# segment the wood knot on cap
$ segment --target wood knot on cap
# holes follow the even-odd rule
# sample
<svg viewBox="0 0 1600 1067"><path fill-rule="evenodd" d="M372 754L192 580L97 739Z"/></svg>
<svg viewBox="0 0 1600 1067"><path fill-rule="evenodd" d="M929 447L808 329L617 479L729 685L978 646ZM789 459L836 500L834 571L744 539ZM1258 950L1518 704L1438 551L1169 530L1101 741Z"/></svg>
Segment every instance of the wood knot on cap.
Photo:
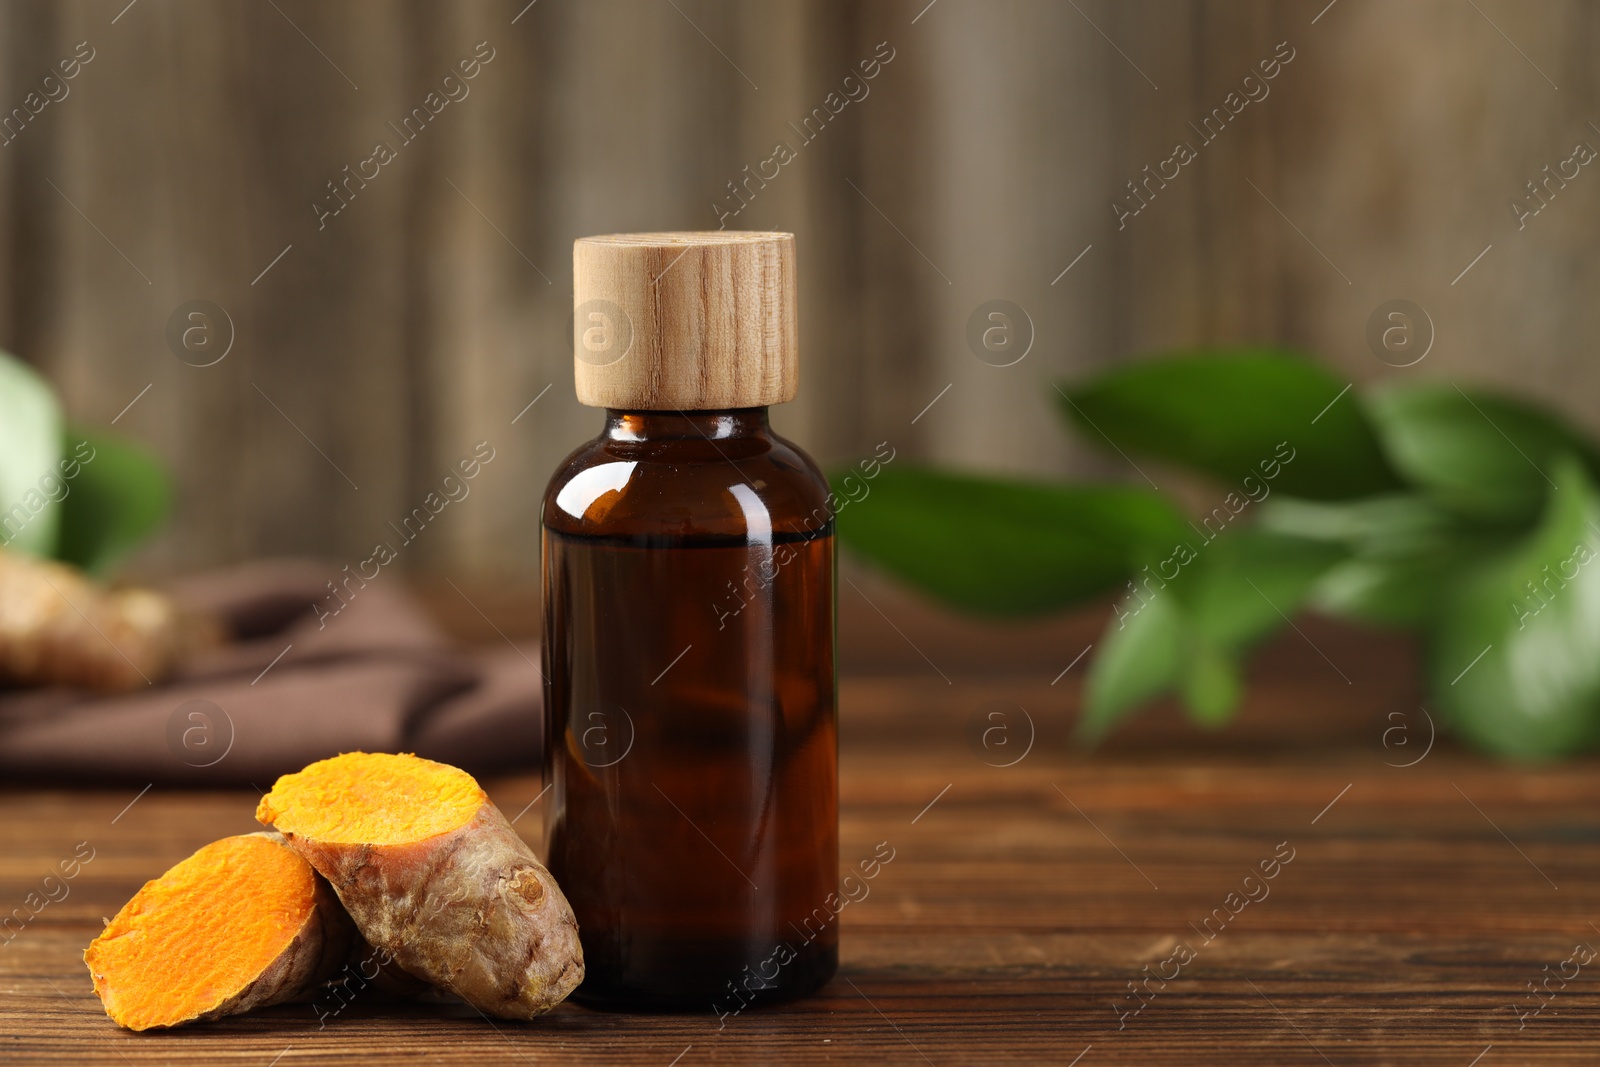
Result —
<svg viewBox="0 0 1600 1067"><path fill-rule="evenodd" d="M711 410L763 406L792 400L797 386L796 272L793 234L777 232L711 231L609 235L581 238L574 242L574 361L577 397L585 405L632 410Z"/></svg>

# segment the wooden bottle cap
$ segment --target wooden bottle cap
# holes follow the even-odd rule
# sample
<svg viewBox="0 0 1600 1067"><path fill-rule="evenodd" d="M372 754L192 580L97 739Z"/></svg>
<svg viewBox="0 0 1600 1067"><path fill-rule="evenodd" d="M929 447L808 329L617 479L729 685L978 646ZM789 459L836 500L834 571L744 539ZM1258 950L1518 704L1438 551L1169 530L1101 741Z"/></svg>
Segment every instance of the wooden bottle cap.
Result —
<svg viewBox="0 0 1600 1067"><path fill-rule="evenodd" d="M585 405L634 410L709 410L763 406L792 400L797 386L796 270L793 234L777 232L713 231L608 235L582 238L574 242L574 362L577 398Z"/></svg>

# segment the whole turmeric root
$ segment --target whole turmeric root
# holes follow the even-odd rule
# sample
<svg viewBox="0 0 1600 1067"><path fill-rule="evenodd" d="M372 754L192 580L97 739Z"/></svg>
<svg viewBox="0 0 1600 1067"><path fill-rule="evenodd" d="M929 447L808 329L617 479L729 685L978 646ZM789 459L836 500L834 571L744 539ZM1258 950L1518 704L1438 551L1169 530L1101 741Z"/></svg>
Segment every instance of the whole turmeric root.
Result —
<svg viewBox="0 0 1600 1067"><path fill-rule="evenodd" d="M151 591L136 589L112 591L101 588L73 567L0 549L0 680L29 685L61 685L118 692L163 679L192 648L217 642L213 625L183 614L169 598Z"/></svg>
<svg viewBox="0 0 1600 1067"><path fill-rule="evenodd" d="M133 1031L219 1018L291 1000L314 991L344 964L355 941L355 930L325 881L275 833L259 833L225 838L206 846L143 887L83 953L95 988L109 1017Z"/></svg>
<svg viewBox="0 0 1600 1067"><path fill-rule="evenodd" d="M560 888L472 777L459 769L408 755L348 753L281 777L258 805L257 820L274 828L332 884L365 939L407 972L452 993L489 1015L526 1020L550 1010L582 982L584 970L576 920Z"/></svg>

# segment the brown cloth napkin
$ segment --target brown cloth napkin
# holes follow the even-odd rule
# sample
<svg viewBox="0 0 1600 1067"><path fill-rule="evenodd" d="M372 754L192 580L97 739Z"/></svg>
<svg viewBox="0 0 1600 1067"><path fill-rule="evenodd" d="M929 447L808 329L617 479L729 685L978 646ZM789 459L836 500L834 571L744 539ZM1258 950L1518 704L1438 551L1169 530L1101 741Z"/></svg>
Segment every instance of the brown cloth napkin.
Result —
<svg viewBox="0 0 1600 1067"><path fill-rule="evenodd" d="M537 646L509 646L483 652L452 647L391 574L360 587L339 613L319 620L314 604L330 604L327 583L339 570L303 561L259 562L185 580L170 590L179 602L222 618L236 639L197 657L164 683L125 694L104 695L66 689L0 690L0 781L22 778L92 784L101 782L270 787L275 777L321 758L352 750L407 752L459 766L475 774L536 769L542 747L541 690Z"/></svg>

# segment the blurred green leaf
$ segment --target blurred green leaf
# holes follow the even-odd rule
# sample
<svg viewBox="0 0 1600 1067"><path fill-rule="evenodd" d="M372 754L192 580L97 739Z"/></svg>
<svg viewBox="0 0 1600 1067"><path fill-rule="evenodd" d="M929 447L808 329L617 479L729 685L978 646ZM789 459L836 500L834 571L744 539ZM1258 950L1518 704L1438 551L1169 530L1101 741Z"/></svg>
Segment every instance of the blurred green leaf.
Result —
<svg viewBox="0 0 1600 1067"><path fill-rule="evenodd" d="M1230 349L1176 354L1120 368L1061 391L1061 410L1095 444L1107 443L1125 452L1150 456L1212 475L1230 487L1244 486L1247 477L1273 491L1313 499L1343 499L1396 489L1399 484L1360 405L1341 395L1348 385L1307 359L1274 349Z"/></svg>
<svg viewBox="0 0 1600 1067"><path fill-rule="evenodd" d="M1163 496L1141 490L1114 486L1073 487L963 475L897 465L882 469L859 500L849 500L840 474L834 477L836 494L846 499L838 518L839 537L851 549L924 592L960 609L995 615L1026 615L1056 610L1113 589L1144 561L1169 553L1177 542L1193 534L1181 516Z"/></svg>
<svg viewBox="0 0 1600 1067"><path fill-rule="evenodd" d="M1311 608L1358 623L1381 627L1420 627L1436 618L1461 575L1508 548L1527 531L1522 528L1469 519L1419 493L1383 495L1357 501L1333 503L1310 502L1290 498L1268 501L1259 513L1262 529L1320 539L1343 546L1349 555L1320 577L1308 600Z"/></svg>
<svg viewBox="0 0 1600 1067"><path fill-rule="evenodd" d="M1244 650L1279 629L1290 615L1301 607L1317 580L1346 555L1343 547L1325 542L1256 528L1245 528L1224 533L1204 548L1191 576L1181 577L1173 586L1199 631L1220 648L1232 652Z"/></svg>
<svg viewBox="0 0 1600 1067"><path fill-rule="evenodd" d="M1224 724L1232 717L1242 696L1243 684L1238 658L1216 645L1197 630L1191 633L1181 681L1181 696L1192 720L1204 726L1215 727Z"/></svg>
<svg viewBox="0 0 1600 1067"><path fill-rule="evenodd" d="M1539 526L1522 544L1463 578L1430 636L1428 672L1435 701L1465 738L1492 753L1525 757L1547 757L1577 752L1600 740L1600 530L1600 497L1582 462L1570 455L1548 459L1547 470L1558 488L1551 489Z"/></svg>
<svg viewBox="0 0 1600 1067"><path fill-rule="evenodd" d="M1600 472L1600 458L1591 442L1555 414L1512 398L1446 384L1422 383L1382 389L1364 400L1389 458L1408 481L1427 490L1443 503L1468 515L1494 520L1532 521L1540 512L1553 480L1550 468L1561 453L1579 457L1591 473Z"/></svg>
<svg viewBox="0 0 1600 1067"><path fill-rule="evenodd" d="M1208 543L1195 540L1187 557L1172 557L1134 576L1135 590L1117 605L1090 671L1080 734L1092 741L1143 703L1176 689L1195 721L1218 726L1232 717L1242 691L1240 662L1249 648L1280 628L1305 599L1317 579L1344 556L1339 545L1250 528L1227 531Z"/></svg>
<svg viewBox="0 0 1600 1067"><path fill-rule="evenodd" d="M58 557L98 576L105 576L119 559L162 525L169 511L170 489L162 463L149 451L125 440L73 427L65 440L65 462L77 464L77 474L66 482L68 494L61 502L62 517Z"/></svg>
<svg viewBox="0 0 1600 1067"><path fill-rule="evenodd" d="M1188 634L1181 607L1173 596L1156 596L1141 604L1136 598L1127 598L1120 602L1095 652L1086 683L1083 711L1077 731L1084 740L1094 741L1138 707L1174 689L1179 683Z"/></svg>
<svg viewBox="0 0 1600 1067"><path fill-rule="evenodd" d="M56 547L60 510L50 499L48 479L60 473L62 423L59 405L49 384L25 364L8 354L0 351L0 544L37 555L50 555Z"/></svg>

